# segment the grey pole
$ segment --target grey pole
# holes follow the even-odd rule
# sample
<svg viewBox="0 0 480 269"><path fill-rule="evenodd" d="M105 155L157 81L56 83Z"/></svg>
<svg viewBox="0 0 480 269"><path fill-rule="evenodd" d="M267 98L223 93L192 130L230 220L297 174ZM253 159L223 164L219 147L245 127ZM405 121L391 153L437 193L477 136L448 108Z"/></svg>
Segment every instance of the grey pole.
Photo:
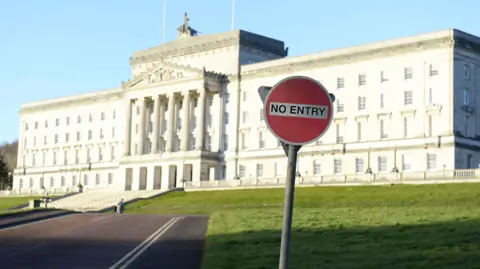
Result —
<svg viewBox="0 0 480 269"><path fill-rule="evenodd" d="M283 222L281 242L280 256L279 263L279 269L287 269L288 265L289 251L291 234L292 220L293 209L294 199L294 193L296 173L297 157L300 146L290 145L285 145L288 146L288 162L286 183L285 192L284 205Z"/></svg>

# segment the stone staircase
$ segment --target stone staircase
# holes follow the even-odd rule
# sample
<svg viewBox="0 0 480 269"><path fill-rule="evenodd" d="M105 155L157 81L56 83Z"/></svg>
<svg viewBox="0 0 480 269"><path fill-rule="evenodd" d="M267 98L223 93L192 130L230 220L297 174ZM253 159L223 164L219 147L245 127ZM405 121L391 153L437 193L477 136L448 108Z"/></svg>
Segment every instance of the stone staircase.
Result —
<svg viewBox="0 0 480 269"><path fill-rule="evenodd" d="M114 206L122 199L127 202L140 198L147 198L171 191L172 190L150 190L128 191L123 191L107 189L92 189L72 196L49 203L47 207L52 208L79 211L99 211Z"/></svg>

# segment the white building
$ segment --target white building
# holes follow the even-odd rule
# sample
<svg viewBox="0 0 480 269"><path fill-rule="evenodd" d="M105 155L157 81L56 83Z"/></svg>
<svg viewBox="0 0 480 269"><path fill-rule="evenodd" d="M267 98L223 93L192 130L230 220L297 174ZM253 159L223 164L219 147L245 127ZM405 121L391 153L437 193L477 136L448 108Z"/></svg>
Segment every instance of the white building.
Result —
<svg viewBox="0 0 480 269"><path fill-rule="evenodd" d="M476 167L480 161L480 119L474 109L479 106L480 38L455 30L449 30L289 58L283 42L240 30L225 33L197 36L196 31L184 24L178 28L179 38L160 46L137 52L131 57L132 78L115 89L27 104L22 107L17 170L14 174L14 189L58 188L75 186L80 182L86 187L107 187L129 190L167 188L181 185L181 181L230 180L241 178L265 179L285 176L286 170L286 157L279 143L267 129L262 117L262 103L257 93L258 86L271 86L283 78L293 75L306 75L317 79L336 95L335 119L326 135L319 141L300 150L298 173L312 176L362 174L366 172L389 173L396 169L401 172L446 169L450 170Z"/></svg>

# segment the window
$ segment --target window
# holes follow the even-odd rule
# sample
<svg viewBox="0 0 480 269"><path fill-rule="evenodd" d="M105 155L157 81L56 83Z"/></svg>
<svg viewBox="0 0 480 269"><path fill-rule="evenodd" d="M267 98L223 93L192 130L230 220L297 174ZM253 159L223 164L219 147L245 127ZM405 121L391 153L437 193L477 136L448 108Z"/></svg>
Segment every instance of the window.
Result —
<svg viewBox="0 0 480 269"><path fill-rule="evenodd" d="M43 188L45 186L44 183L44 179L42 176L40 179L40 188Z"/></svg>
<svg viewBox="0 0 480 269"><path fill-rule="evenodd" d="M315 160L313 165L314 167L313 166L313 171L314 175L320 175L321 173L321 164L319 160Z"/></svg>
<svg viewBox="0 0 480 269"><path fill-rule="evenodd" d="M99 161L103 161L103 149L104 148L100 147L98 149L98 159Z"/></svg>
<svg viewBox="0 0 480 269"><path fill-rule="evenodd" d="M68 163L68 151L66 150L64 150L64 165L67 165Z"/></svg>
<svg viewBox="0 0 480 269"><path fill-rule="evenodd" d="M437 169L437 158L436 154L427 154L427 170L433 170Z"/></svg>
<svg viewBox="0 0 480 269"><path fill-rule="evenodd" d="M468 126L469 117L468 116L464 116L463 121L464 122L463 125L464 129L463 130L463 135L468 137L469 136L468 131L469 131Z"/></svg>
<svg viewBox="0 0 480 269"><path fill-rule="evenodd" d="M246 141L246 135L247 134L243 133L241 135L241 143L242 149L246 149L247 148Z"/></svg>
<svg viewBox="0 0 480 269"><path fill-rule="evenodd" d="M242 123L247 123L248 119L248 111L243 111L242 115L242 119L243 119Z"/></svg>
<svg viewBox="0 0 480 269"><path fill-rule="evenodd" d="M56 122L56 127L58 127L60 123L60 120L57 118L55 122Z"/></svg>
<svg viewBox="0 0 480 269"><path fill-rule="evenodd" d="M405 117L403 119L403 137L408 137L408 119L409 118Z"/></svg>
<svg viewBox="0 0 480 269"><path fill-rule="evenodd" d="M427 132L428 136L432 136L433 130L433 119L432 115L428 115L428 128Z"/></svg>
<svg viewBox="0 0 480 269"><path fill-rule="evenodd" d="M404 78L405 80L412 79L413 75L413 73L412 68L404 68Z"/></svg>
<svg viewBox="0 0 480 269"><path fill-rule="evenodd" d="M88 186L89 180L87 179L89 179L87 174L85 174L84 177L84 184L82 185L87 186Z"/></svg>
<svg viewBox="0 0 480 269"><path fill-rule="evenodd" d="M241 178L245 178L246 173L246 169L245 165L239 165L239 177Z"/></svg>
<svg viewBox="0 0 480 269"><path fill-rule="evenodd" d="M52 176L50 179L50 186L51 188L54 187L54 179Z"/></svg>
<svg viewBox="0 0 480 269"><path fill-rule="evenodd" d="M337 174L341 174L342 172L342 160L338 159L334 159L334 173Z"/></svg>
<svg viewBox="0 0 480 269"><path fill-rule="evenodd" d="M61 176L61 187L65 187L65 177L63 176Z"/></svg>
<svg viewBox="0 0 480 269"><path fill-rule="evenodd" d="M429 88L428 99L428 104L433 104L433 89L431 88Z"/></svg>
<svg viewBox="0 0 480 269"><path fill-rule="evenodd" d="M103 129L100 129L100 139L103 139L104 138Z"/></svg>
<svg viewBox="0 0 480 269"><path fill-rule="evenodd" d="M77 186L77 179L76 175L73 175L72 178L72 186Z"/></svg>
<svg viewBox="0 0 480 269"><path fill-rule="evenodd" d="M224 115L224 123L225 125L229 124L229 113L225 112Z"/></svg>
<svg viewBox="0 0 480 269"><path fill-rule="evenodd" d="M89 114L89 122L92 122L93 121L93 117L92 114ZM139 113L139 109L138 107L138 111ZM138 113L137 112L137 114L138 114Z"/></svg>
<svg viewBox="0 0 480 269"><path fill-rule="evenodd" d="M380 139L383 139L388 138L388 134L385 131L385 122L384 120L380 120L379 124L380 132Z"/></svg>
<svg viewBox="0 0 480 269"><path fill-rule="evenodd" d="M47 145L47 136L44 136L44 145Z"/></svg>
<svg viewBox="0 0 480 269"><path fill-rule="evenodd" d="M69 141L69 133L66 133L65 136L65 142L68 143Z"/></svg>
<svg viewBox="0 0 480 269"><path fill-rule="evenodd" d="M339 101L341 100L338 100L336 101L337 105L337 111L338 113L343 112L344 112L344 105Z"/></svg>
<svg viewBox="0 0 480 269"><path fill-rule="evenodd" d="M386 172L388 168L387 165L387 157L383 156L379 156L378 159L378 171L381 172Z"/></svg>
<svg viewBox="0 0 480 269"><path fill-rule="evenodd" d="M58 136L59 135L55 134L54 139L54 143L57 144L58 142Z"/></svg>
<svg viewBox="0 0 480 269"><path fill-rule="evenodd" d="M19 184L19 188L22 189L23 187L23 180L21 177Z"/></svg>
<svg viewBox="0 0 480 269"><path fill-rule="evenodd" d="M224 146L223 150L228 150L228 135L225 134L224 137L224 141L223 139Z"/></svg>
<svg viewBox="0 0 480 269"><path fill-rule="evenodd" d="M96 185L100 185L100 175L97 173L95 177L95 183Z"/></svg>
<svg viewBox="0 0 480 269"><path fill-rule="evenodd" d="M75 164L78 164L79 162L79 152L80 154L79 149L75 149Z"/></svg>
<svg viewBox="0 0 480 269"><path fill-rule="evenodd" d="M76 137L76 141L80 141L81 137L81 133L78 131L77 130Z"/></svg>
<svg viewBox="0 0 480 269"><path fill-rule="evenodd" d="M360 76L359 74L358 82L359 86L366 85L366 75L362 74Z"/></svg>
<svg viewBox="0 0 480 269"><path fill-rule="evenodd" d="M32 153L32 166L34 166L35 168L36 164L36 154L34 153Z"/></svg>
<svg viewBox="0 0 480 269"><path fill-rule="evenodd" d="M116 119L116 110L113 110L112 113L112 119Z"/></svg>
<svg viewBox="0 0 480 269"><path fill-rule="evenodd" d="M66 120L66 125L70 125L70 117L67 117Z"/></svg>
<svg viewBox="0 0 480 269"><path fill-rule="evenodd" d="M381 71L380 76L381 83L389 81L388 80L388 77L387 79L384 73L384 71Z"/></svg>
<svg viewBox="0 0 480 269"><path fill-rule="evenodd" d="M212 137L209 135L207 135L207 142L208 150L211 150L212 148Z"/></svg>
<svg viewBox="0 0 480 269"><path fill-rule="evenodd" d="M357 122L357 140L360 141L362 140L362 124L361 122Z"/></svg>
<svg viewBox="0 0 480 269"><path fill-rule="evenodd" d="M53 151L53 165L56 165L57 161L57 152L55 151Z"/></svg>
<svg viewBox="0 0 480 269"><path fill-rule="evenodd" d="M404 94L404 105L412 105L413 103L413 92L411 91L405 91Z"/></svg>
<svg viewBox="0 0 480 269"><path fill-rule="evenodd" d="M410 159L408 155L402 155L402 170L405 171L410 171L411 169L411 164Z"/></svg>
<svg viewBox="0 0 480 269"><path fill-rule="evenodd" d="M45 166L46 162L46 153L44 150L42 153L42 166Z"/></svg>
<svg viewBox="0 0 480 269"><path fill-rule="evenodd" d="M105 119L105 113L103 112L101 112L101 120L104 121Z"/></svg>
<svg viewBox="0 0 480 269"><path fill-rule="evenodd" d="M337 89L341 89L344 88L344 79L343 77L339 77L338 79L337 77Z"/></svg>
<svg viewBox="0 0 480 269"><path fill-rule="evenodd" d="M467 107L470 103L470 96L469 92L470 93L469 89L463 89L463 105L467 105Z"/></svg>
<svg viewBox="0 0 480 269"><path fill-rule="evenodd" d="M343 141L343 136L342 132L341 127L338 123L336 126L336 144L342 144L344 140Z"/></svg>
<svg viewBox="0 0 480 269"><path fill-rule="evenodd" d="M116 156L115 158L115 147L113 146L111 146L111 150L110 157L111 155L111 160L115 160Z"/></svg>
<svg viewBox="0 0 480 269"><path fill-rule="evenodd" d="M80 124L81 122L81 117L79 114L77 117L77 124Z"/></svg>
<svg viewBox="0 0 480 269"><path fill-rule="evenodd" d="M366 97L358 97L358 108L359 112L361 110L365 110L366 108Z"/></svg>
<svg viewBox="0 0 480 269"><path fill-rule="evenodd" d="M384 108L384 95L382 94L380 94L380 108Z"/></svg>
<svg viewBox="0 0 480 269"><path fill-rule="evenodd" d="M89 148L87 149L86 160L88 162L92 161L91 160L90 152L91 152Z"/></svg>
<svg viewBox="0 0 480 269"><path fill-rule="evenodd" d="M34 128L37 129L38 129L38 122L35 122L34 124Z"/></svg>
<svg viewBox="0 0 480 269"><path fill-rule="evenodd" d="M44 123L45 128L48 128L48 122L49 121L45 120L45 125Z"/></svg>
<svg viewBox="0 0 480 269"><path fill-rule="evenodd" d="M260 109L260 120L261 122L264 121L264 110L262 109Z"/></svg>
<svg viewBox="0 0 480 269"><path fill-rule="evenodd" d="M88 132L88 140L91 140L92 138L92 132L90 129Z"/></svg>
<svg viewBox="0 0 480 269"><path fill-rule="evenodd" d="M464 67L464 79L467 80L470 78L470 69L469 65L465 64Z"/></svg>
<svg viewBox="0 0 480 269"><path fill-rule="evenodd" d="M430 76L434 76L438 75L438 70L434 68L432 64L430 64L429 68L429 72Z"/></svg>
<svg viewBox="0 0 480 269"><path fill-rule="evenodd" d="M247 99L247 92L243 91L242 94L242 99L244 103Z"/></svg>
<svg viewBox="0 0 480 269"><path fill-rule="evenodd" d="M265 148L265 140L263 136L263 132L259 132L258 138L259 140L259 148L261 149Z"/></svg>
<svg viewBox="0 0 480 269"><path fill-rule="evenodd" d="M363 173L365 171L364 166L364 160L361 158L356 158L355 161L355 169L356 173Z"/></svg>
<svg viewBox="0 0 480 269"><path fill-rule="evenodd" d="M33 178L30 178L29 181L29 188L32 189L34 184Z"/></svg>
<svg viewBox="0 0 480 269"><path fill-rule="evenodd" d="M263 164L257 164L257 172L256 170L257 174L258 179L259 178L263 177Z"/></svg>
<svg viewBox="0 0 480 269"><path fill-rule="evenodd" d="M113 182L113 174L112 173L108 173L108 185L111 185Z"/></svg>

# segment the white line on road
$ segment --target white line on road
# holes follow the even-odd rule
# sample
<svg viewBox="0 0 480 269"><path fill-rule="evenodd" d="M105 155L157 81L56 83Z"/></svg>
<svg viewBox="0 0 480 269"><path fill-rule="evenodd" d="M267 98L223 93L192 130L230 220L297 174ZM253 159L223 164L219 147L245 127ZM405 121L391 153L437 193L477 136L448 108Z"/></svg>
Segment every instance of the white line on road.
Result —
<svg viewBox="0 0 480 269"><path fill-rule="evenodd" d="M176 217L171 219L161 227L152 234L144 241L114 264L108 269L123 269L125 268L134 261L143 253L145 252L148 247L149 247L159 238L171 227L179 220L183 219L183 217ZM119 267L123 262L123 266Z"/></svg>

